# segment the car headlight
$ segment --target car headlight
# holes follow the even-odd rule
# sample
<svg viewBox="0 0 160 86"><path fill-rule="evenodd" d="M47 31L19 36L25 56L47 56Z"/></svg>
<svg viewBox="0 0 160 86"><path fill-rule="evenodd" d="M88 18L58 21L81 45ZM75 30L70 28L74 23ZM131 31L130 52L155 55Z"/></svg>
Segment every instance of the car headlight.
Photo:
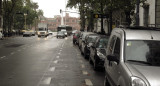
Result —
<svg viewBox="0 0 160 86"><path fill-rule="evenodd" d="M132 86L147 86L143 80L137 77L131 77L132 82L131 80L132 84L131 82Z"/></svg>
<svg viewBox="0 0 160 86"><path fill-rule="evenodd" d="M104 56L101 52L97 51L97 54L98 56L103 58Z"/></svg>

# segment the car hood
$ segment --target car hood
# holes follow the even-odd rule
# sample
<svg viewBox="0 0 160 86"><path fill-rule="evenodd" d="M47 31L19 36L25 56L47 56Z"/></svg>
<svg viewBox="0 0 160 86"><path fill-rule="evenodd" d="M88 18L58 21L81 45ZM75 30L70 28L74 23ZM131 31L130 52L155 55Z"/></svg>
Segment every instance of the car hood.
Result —
<svg viewBox="0 0 160 86"><path fill-rule="evenodd" d="M105 48L97 48L97 51L101 52L104 56L106 55L106 51Z"/></svg>
<svg viewBox="0 0 160 86"><path fill-rule="evenodd" d="M147 80L149 82L150 86L160 86L160 81L159 83L160 79L160 73L159 75L160 71L160 67L155 66L141 65L137 65L128 63L125 65L127 65L133 75L133 76L137 76L141 78L146 81Z"/></svg>

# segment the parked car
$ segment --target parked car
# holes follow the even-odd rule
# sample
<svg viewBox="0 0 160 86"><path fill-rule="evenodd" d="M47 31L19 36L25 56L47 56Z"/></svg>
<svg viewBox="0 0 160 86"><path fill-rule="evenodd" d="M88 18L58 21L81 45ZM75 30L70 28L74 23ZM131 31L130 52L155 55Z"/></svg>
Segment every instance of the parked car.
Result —
<svg viewBox="0 0 160 86"><path fill-rule="evenodd" d="M65 36L64 32L60 31L58 32L57 33L57 38L65 38Z"/></svg>
<svg viewBox="0 0 160 86"><path fill-rule="evenodd" d="M80 36L78 41L80 41L78 43L80 44L78 45L80 50L81 50L82 45L82 41L86 40L85 39L85 35L86 36L90 34L93 34L93 32L81 32Z"/></svg>
<svg viewBox="0 0 160 86"><path fill-rule="evenodd" d="M0 39L2 40L4 36L3 35L1 31L0 33Z"/></svg>
<svg viewBox="0 0 160 86"><path fill-rule="evenodd" d="M93 63L94 70L96 70L100 67L103 68L104 66L104 62L106 54L106 50L109 37L109 36L104 35L100 35L95 42L91 45L90 49L90 53L89 60L90 62L94 62Z"/></svg>
<svg viewBox="0 0 160 86"><path fill-rule="evenodd" d="M79 31L76 31L78 32L73 33L73 44L77 44L78 43L78 39L80 34L79 35Z"/></svg>
<svg viewBox="0 0 160 86"><path fill-rule="evenodd" d="M117 28L113 29L113 30L109 39L109 40L106 53L107 57L105 60L105 65L104 63L105 69L105 86L160 86L160 61L160 32L159 30L155 28L143 27L128 27L126 28Z"/></svg>
<svg viewBox="0 0 160 86"><path fill-rule="evenodd" d="M28 31L30 32L32 36L35 36L36 32L33 30Z"/></svg>
<svg viewBox="0 0 160 86"><path fill-rule="evenodd" d="M48 30L48 34L51 35L53 35L53 32L50 30Z"/></svg>
<svg viewBox="0 0 160 86"><path fill-rule="evenodd" d="M89 58L90 52L90 48L91 44L93 44L96 40L99 35L95 34L90 34L86 35L84 42L83 40L82 42L81 48L81 52L84 56L85 58Z"/></svg>
<svg viewBox="0 0 160 86"><path fill-rule="evenodd" d="M30 31L26 31L23 33L23 37L28 37L32 36L32 33Z"/></svg>

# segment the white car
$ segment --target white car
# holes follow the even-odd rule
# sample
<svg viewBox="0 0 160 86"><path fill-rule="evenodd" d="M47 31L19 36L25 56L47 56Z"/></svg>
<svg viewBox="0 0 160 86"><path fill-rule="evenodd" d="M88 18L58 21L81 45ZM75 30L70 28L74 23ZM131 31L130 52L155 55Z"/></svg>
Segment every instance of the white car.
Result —
<svg viewBox="0 0 160 86"><path fill-rule="evenodd" d="M3 35L0 31L0 39L2 40L3 39Z"/></svg>

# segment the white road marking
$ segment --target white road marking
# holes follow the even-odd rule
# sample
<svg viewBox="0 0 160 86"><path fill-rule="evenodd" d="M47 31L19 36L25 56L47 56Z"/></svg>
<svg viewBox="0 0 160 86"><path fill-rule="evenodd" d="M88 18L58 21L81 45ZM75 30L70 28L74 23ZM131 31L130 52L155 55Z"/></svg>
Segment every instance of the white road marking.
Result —
<svg viewBox="0 0 160 86"><path fill-rule="evenodd" d="M48 70L52 72L55 71L55 67L52 67Z"/></svg>
<svg viewBox="0 0 160 86"><path fill-rule="evenodd" d="M59 58L59 56L56 56L56 58Z"/></svg>
<svg viewBox="0 0 160 86"><path fill-rule="evenodd" d="M60 54L62 53L57 53Z"/></svg>
<svg viewBox="0 0 160 86"><path fill-rule="evenodd" d="M69 38L67 37L64 39L67 40Z"/></svg>
<svg viewBox="0 0 160 86"><path fill-rule="evenodd" d="M17 50L20 51L22 50Z"/></svg>
<svg viewBox="0 0 160 86"><path fill-rule="evenodd" d="M5 58L7 56L2 56L1 59Z"/></svg>
<svg viewBox="0 0 160 86"><path fill-rule="evenodd" d="M90 79L85 79L85 84L88 86L93 86L93 85Z"/></svg>
<svg viewBox="0 0 160 86"><path fill-rule="evenodd" d="M81 68L85 68L85 65L83 64L82 63Z"/></svg>
<svg viewBox="0 0 160 86"><path fill-rule="evenodd" d="M47 77L43 79L42 78L41 84L45 85L49 85L51 81L51 77Z"/></svg>
<svg viewBox="0 0 160 86"><path fill-rule="evenodd" d="M54 63L57 64L58 62L58 60L55 60Z"/></svg>
<svg viewBox="0 0 160 86"><path fill-rule="evenodd" d="M12 52L11 55L15 54L15 52Z"/></svg>
<svg viewBox="0 0 160 86"><path fill-rule="evenodd" d="M80 60L78 61L81 63L84 61Z"/></svg>
<svg viewBox="0 0 160 86"><path fill-rule="evenodd" d="M83 75L87 75L89 73L86 71L82 71Z"/></svg>

